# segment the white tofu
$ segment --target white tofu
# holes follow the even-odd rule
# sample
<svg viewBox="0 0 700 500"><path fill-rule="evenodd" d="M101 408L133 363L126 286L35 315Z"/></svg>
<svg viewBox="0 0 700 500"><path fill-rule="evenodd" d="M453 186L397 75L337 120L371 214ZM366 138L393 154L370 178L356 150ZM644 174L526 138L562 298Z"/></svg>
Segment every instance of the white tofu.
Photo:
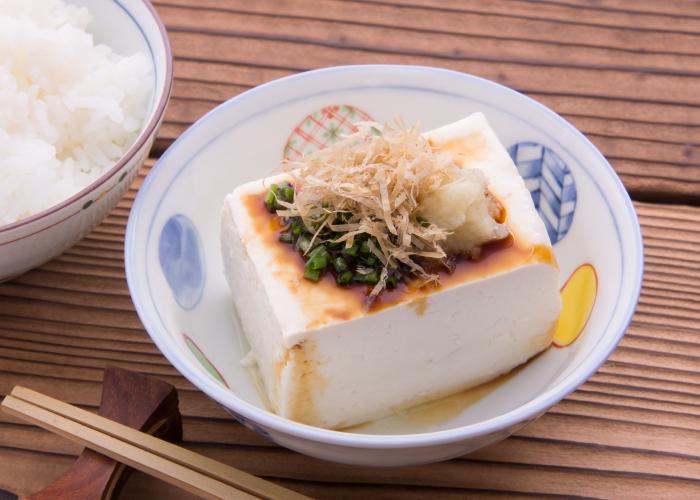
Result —
<svg viewBox="0 0 700 500"><path fill-rule="evenodd" d="M426 134L434 146L455 151L464 167L479 167L487 175L490 190L506 208L506 222L514 238L513 246L495 251L476 264L466 264L452 275L442 278L441 287L401 294L385 292L383 309L367 312L358 293L336 286L332 279L315 283L302 279L302 259L290 246L276 242L278 228L272 226L260 196L274 179L254 181L239 187L225 199L221 220L223 261L233 298L274 411L283 417L324 428L342 428L382 417L393 412L475 386L511 370L549 346L560 310L558 269L548 236L516 167L482 114L478 113Z"/></svg>

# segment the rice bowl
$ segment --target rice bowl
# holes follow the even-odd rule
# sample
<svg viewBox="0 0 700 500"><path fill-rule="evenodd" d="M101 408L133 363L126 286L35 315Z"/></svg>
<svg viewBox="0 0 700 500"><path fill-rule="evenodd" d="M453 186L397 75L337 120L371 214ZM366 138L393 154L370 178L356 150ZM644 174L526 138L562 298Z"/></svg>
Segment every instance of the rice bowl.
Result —
<svg viewBox="0 0 700 500"><path fill-rule="evenodd" d="M0 105L0 224L8 224L47 208L69 197L96 179L119 159L137 137L149 106L153 85L153 69L146 55L140 52L127 56L119 55L106 45L94 43L92 35L85 30L92 18L87 8L66 4L61 0L4 2L0 6Z"/></svg>
<svg viewBox="0 0 700 500"><path fill-rule="evenodd" d="M87 27L88 31L103 58L110 52L105 46L111 47L114 53L121 55L121 63L135 54L142 54L118 71L137 71L135 64L144 70L138 59L143 59L151 76L146 95L131 100L122 110L123 116L136 118L123 120L116 130L104 131L104 124L119 114L109 117L105 105L99 120L87 122L84 135L91 146L75 156L83 155L84 163L74 158L64 168L77 166L78 175L64 175L62 171L48 183L40 177L28 182L36 182L37 191L25 190L19 203L0 201L0 282L12 278L58 255L92 230L118 201L136 176L139 168L148 156L169 99L172 85L172 56L165 28L150 3L145 0L70 0L68 10L81 11L75 5L88 7L93 20ZM93 94L101 103L125 101L120 96L143 84L132 79L131 84L124 82L125 88L113 84L107 95ZM34 155L55 165L69 156L46 148L41 156L38 148L25 149L21 152L28 157ZM8 177L2 172L4 163L0 163L0 187L5 194L18 189L11 187ZM11 8L30 9L26 2L3 2L1 14ZM5 206L12 204L16 221L7 223L9 211ZM43 138L35 130L32 139L40 140L51 137L50 128ZM60 19L43 1L48 18ZM39 129L48 123L39 119L31 125ZM0 150L11 148L6 136L4 144L0 138ZM20 184L21 175L12 172L13 183ZM4 114L7 109L0 110L0 120L9 120ZM137 107L143 115L140 119L132 111ZM82 106L96 105L94 101L78 103ZM108 136L117 138L116 144L109 144ZM72 71L74 67L66 63L62 69ZM65 186L57 186L57 178L61 179ZM64 131L59 125L58 135ZM69 147L72 152L81 149ZM86 96L77 90L79 97ZM101 82L107 81L103 74Z"/></svg>

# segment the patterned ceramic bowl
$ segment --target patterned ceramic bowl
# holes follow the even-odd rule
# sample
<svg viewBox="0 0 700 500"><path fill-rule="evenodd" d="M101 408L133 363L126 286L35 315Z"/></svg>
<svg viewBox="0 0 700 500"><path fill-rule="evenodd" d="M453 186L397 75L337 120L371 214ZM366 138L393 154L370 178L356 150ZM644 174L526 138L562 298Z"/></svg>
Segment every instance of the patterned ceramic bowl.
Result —
<svg viewBox="0 0 700 500"><path fill-rule="evenodd" d="M265 84L226 102L198 121L166 152L143 184L130 215L126 239L126 269L130 292L143 323L157 345L179 371L246 426L280 444L317 457L353 464L392 465L424 463L458 456L508 436L555 404L587 379L613 351L628 325L639 295L643 262L640 230L632 204L614 171L596 148L570 124L544 106L503 86L470 75L432 68L404 66L351 66L312 71ZM345 432L325 430L289 421L265 410L253 380L240 361L247 351L234 315L219 250L219 213L224 196L237 185L269 174L285 156L292 158L337 140L338 135L353 129L352 122L369 117L384 122L399 113L410 122L419 120L424 131L456 120L476 111L483 111L518 165L549 232L561 267L564 311L554 346L513 375L444 403L438 418L423 418L423 408Z"/></svg>
<svg viewBox="0 0 700 500"><path fill-rule="evenodd" d="M104 43L120 54L131 54L139 51L149 55L153 65L155 78L150 107L146 116L142 130L134 143L119 161L92 183L74 195L60 203L36 214L8 225L0 226L0 282L12 278L53 258L74 244L92 230L116 204L136 176L138 170L148 155L163 117L170 94L172 82L172 56L165 28L148 0L69 0L69 3L87 6L94 19L88 27L97 43Z"/></svg>

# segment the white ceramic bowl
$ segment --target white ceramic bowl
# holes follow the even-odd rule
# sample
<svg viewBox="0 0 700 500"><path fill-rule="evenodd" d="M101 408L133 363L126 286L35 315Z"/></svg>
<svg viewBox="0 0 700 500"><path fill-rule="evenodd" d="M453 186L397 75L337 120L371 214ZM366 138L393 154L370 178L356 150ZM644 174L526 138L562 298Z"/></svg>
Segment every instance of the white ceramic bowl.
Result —
<svg viewBox="0 0 700 500"><path fill-rule="evenodd" d="M172 81L172 56L165 28L148 0L67 0L71 3L86 6L94 18L88 29L93 35L96 43L104 43L120 54L127 55L140 51L148 55L153 64L155 78L151 101L142 129L135 142L117 163L92 183L69 198L54 206L12 224L0 226L0 282L14 277L55 257L84 237L101 221L123 195L137 174L139 168L147 158L161 122L170 96Z"/></svg>
<svg viewBox="0 0 700 500"><path fill-rule="evenodd" d="M643 265L642 244L636 214L621 182L599 151L574 127L546 107L506 87L465 74L433 68L405 66L349 66L312 71L271 82L237 96L204 116L175 142L148 175L133 206L126 234L126 271L130 291L140 317L158 347L182 374L248 427L282 445L316 457L353 464L392 465L423 463L451 458L504 438L540 415L582 383L603 363L621 338L638 301ZM382 122L399 113L410 122L419 120L424 131L456 120L476 111L483 111L517 163L550 230L564 281L574 274L566 314L580 314L580 327L571 338L534 359L515 375L436 419L396 417L348 432L330 431L293 422L266 411L249 373L239 363L247 350L233 312L219 251L219 213L224 196L238 184L270 174L285 155L292 157L331 140L352 121L370 116ZM588 298L590 310L580 311ZM160 244L170 250L159 255Z"/></svg>

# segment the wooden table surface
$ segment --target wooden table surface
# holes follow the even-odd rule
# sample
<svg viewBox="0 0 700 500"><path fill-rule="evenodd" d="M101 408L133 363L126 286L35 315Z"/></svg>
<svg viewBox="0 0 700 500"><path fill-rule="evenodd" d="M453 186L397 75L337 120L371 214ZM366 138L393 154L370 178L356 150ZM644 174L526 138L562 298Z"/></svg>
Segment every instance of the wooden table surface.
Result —
<svg viewBox="0 0 700 500"><path fill-rule="evenodd" d="M91 409L98 404L103 366L110 363L161 377L179 388L187 447L313 496L353 498L416 498L564 496L635 498L700 498L700 2L696 0L370 0L156 0L155 4L168 28L175 57L174 93L152 157L128 194L93 233L55 260L0 287L0 395L20 383ZM635 201L645 240L646 272L639 306L625 337L608 362L586 384L512 438L456 460L427 466L379 469L329 464L280 448L240 426L175 371L150 340L135 313L126 286L123 265L124 229L136 189L156 157L192 122L225 99L271 79L318 67L356 63L411 63L438 66L467 72L506 84L553 108L585 133L610 160ZM23 494L35 491L55 478L73 461L80 448L65 440L0 414L0 488ZM131 479L124 498L187 496L158 481L138 474Z"/></svg>

